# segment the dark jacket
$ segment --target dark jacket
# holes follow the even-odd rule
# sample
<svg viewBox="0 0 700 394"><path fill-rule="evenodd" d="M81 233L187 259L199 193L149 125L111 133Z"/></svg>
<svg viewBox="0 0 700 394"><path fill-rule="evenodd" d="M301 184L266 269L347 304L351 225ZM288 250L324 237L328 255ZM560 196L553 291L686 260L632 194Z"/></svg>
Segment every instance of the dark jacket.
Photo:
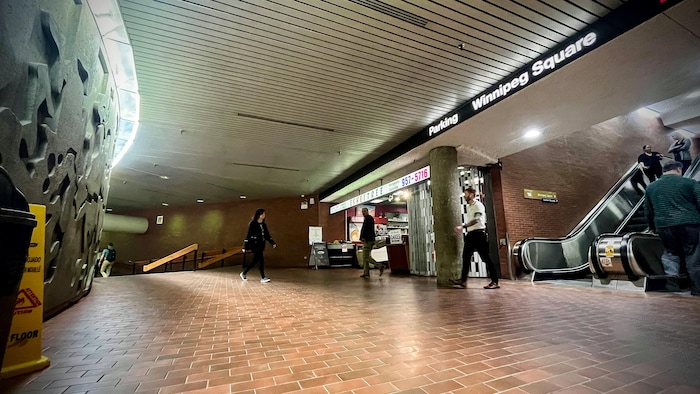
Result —
<svg viewBox="0 0 700 394"><path fill-rule="evenodd" d="M370 215L365 215L364 219L360 234L360 239L365 242L374 242L376 238L375 231L375 225L374 218Z"/></svg>
<svg viewBox="0 0 700 394"><path fill-rule="evenodd" d="M692 179L686 178L673 174L664 174L660 179L652 183L647 187L645 197L645 213L651 230L674 226L700 224L700 183Z"/></svg>
<svg viewBox="0 0 700 394"><path fill-rule="evenodd" d="M265 223L266 222L258 223L256 219L250 222L248 232L246 238L247 242L246 249L254 251L263 251L265 248L265 241L269 241L272 246L276 244L272 238L268 229Z"/></svg>

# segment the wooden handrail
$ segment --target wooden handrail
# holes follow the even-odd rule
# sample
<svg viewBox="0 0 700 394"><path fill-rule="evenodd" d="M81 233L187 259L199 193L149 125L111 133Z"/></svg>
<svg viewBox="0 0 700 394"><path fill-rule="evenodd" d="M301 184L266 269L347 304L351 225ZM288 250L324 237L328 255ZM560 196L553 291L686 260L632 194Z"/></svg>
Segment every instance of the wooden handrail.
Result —
<svg viewBox="0 0 700 394"><path fill-rule="evenodd" d="M220 261L228 257L230 257L234 255L246 253L243 249L235 249L230 251L229 251L222 254L216 255L206 260L205 260L198 264L198 268L203 268L210 265Z"/></svg>
<svg viewBox="0 0 700 394"><path fill-rule="evenodd" d="M173 253L154 262L143 266L143 271L146 272L165 264L175 259L193 251L198 250L199 246L198 244L192 244L192 245Z"/></svg>

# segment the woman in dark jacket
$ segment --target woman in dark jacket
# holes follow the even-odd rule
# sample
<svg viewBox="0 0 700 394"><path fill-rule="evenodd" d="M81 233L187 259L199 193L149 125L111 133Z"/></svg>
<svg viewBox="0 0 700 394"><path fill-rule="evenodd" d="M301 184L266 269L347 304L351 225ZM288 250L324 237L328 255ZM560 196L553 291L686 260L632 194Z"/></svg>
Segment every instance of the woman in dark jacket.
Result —
<svg viewBox="0 0 700 394"><path fill-rule="evenodd" d="M263 209L257 209L253 218L249 225L248 232L246 238L246 250L253 252L253 257L251 262L240 274L241 280L247 280L246 274L258 263L261 276L261 283L267 283L271 280L265 276L264 269L264 261L263 252L265 248L265 241L270 242L274 249L277 245L271 236L265 222L266 211Z"/></svg>

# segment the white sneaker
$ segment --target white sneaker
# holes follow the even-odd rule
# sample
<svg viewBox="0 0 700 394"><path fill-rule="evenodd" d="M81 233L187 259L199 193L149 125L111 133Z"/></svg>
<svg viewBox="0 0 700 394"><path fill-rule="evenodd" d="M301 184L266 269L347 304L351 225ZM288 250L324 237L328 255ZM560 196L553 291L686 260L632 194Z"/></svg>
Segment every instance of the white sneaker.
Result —
<svg viewBox="0 0 700 394"><path fill-rule="evenodd" d="M246 274L245 276L243 272L242 272L238 275L242 278L241 279L245 281L246 280L247 280Z"/></svg>
<svg viewBox="0 0 700 394"><path fill-rule="evenodd" d="M261 279L261 283L267 283L271 281L269 278L266 277Z"/></svg>

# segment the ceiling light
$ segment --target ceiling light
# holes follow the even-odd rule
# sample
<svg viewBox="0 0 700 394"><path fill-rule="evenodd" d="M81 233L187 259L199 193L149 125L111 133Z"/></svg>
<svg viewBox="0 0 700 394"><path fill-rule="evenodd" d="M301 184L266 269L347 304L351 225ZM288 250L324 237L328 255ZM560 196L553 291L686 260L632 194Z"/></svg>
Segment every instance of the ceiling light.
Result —
<svg viewBox="0 0 700 394"><path fill-rule="evenodd" d="M541 136L542 132L540 130L536 129L530 129L523 134L523 137L527 139L533 139L538 137Z"/></svg>
<svg viewBox="0 0 700 394"><path fill-rule="evenodd" d="M112 212L113 209L111 208L106 208L106 212Z"/></svg>
<svg viewBox="0 0 700 394"><path fill-rule="evenodd" d="M204 203L204 199L197 199L197 203Z"/></svg>
<svg viewBox="0 0 700 394"><path fill-rule="evenodd" d="M167 176L163 175L159 175L160 178L164 180L166 180L171 179Z"/></svg>
<svg viewBox="0 0 700 394"><path fill-rule="evenodd" d="M458 166L457 169L459 170L463 170L464 168L464 166Z"/></svg>
<svg viewBox="0 0 700 394"><path fill-rule="evenodd" d="M369 202L375 204L384 202L385 200L383 197L382 199L378 199L372 200Z"/></svg>
<svg viewBox="0 0 700 394"><path fill-rule="evenodd" d="M244 195L240 195L239 198L241 199L245 199L248 198Z"/></svg>
<svg viewBox="0 0 700 394"><path fill-rule="evenodd" d="M169 204L165 202L162 202L161 205L167 207Z"/></svg>
<svg viewBox="0 0 700 394"><path fill-rule="evenodd" d="M657 112L645 107L642 107L636 111L638 115L639 115L646 118L652 119L657 118L659 114Z"/></svg>

